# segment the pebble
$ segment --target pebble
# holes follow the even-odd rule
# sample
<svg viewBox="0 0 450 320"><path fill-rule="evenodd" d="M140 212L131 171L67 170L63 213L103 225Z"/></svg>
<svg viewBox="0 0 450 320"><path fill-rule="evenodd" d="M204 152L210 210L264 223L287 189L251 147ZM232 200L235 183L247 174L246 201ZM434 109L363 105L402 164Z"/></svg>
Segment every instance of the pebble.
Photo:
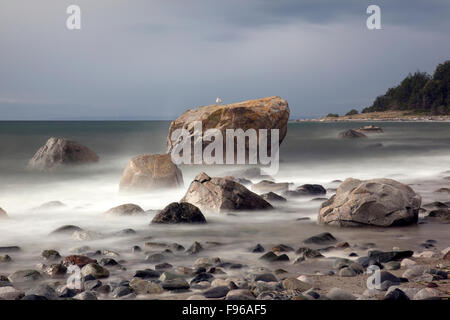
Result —
<svg viewBox="0 0 450 320"><path fill-rule="evenodd" d="M230 290L228 286L216 286L218 287L213 287L208 290L207 290L202 294L207 298L220 298L225 297Z"/></svg>
<svg viewBox="0 0 450 320"><path fill-rule="evenodd" d="M150 269L145 269L143 270L137 270L135 273L134 277L143 278L143 279L154 278L159 278L161 275L162 274L158 271L157 271Z"/></svg>
<svg viewBox="0 0 450 320"><path fill-rule="evenodd" d="M401 265L400 262L396 261L391 261L386 263L385 262L384 267L388 270L396 270L400 269Z"/></svg>
<svg viewBox="0 0 450 320"><path fill-rule="evenodd" d="M420 276L423 275L424 271L424 270L423 266L417 265L413 266L412 266L405 271L402 275L402 277L407 279L410 280L411 280Z"/></svg>
<svg viewBox="0 0 450 320"><path fill-rule="evenodd" d="M61 257L58 251L54 250L44 250L41 254L42 258L44 258L46 260L56 260L61 258Z"/></svg>
<svg viewBox="0 0 450 320"><path fill-rule="evenodd" d="M9 281L13 283L26 283L36 281L42 279L42 276L39 272L35 270L21 270L15 272L8 277Z"/></svg>
<svg viewBox="0 0 450 320"><path fill-rule="evenodd" d="M83 277L92 276L94 279L105 278L109 277L110 273L107 269L95 263L91 263L86 265L81 269L81 276Z"/></svg>
<svg viewBox="0 0 450 320"><path fill-rule="evenodd" d="M271 282L277 282L278 280L273 274L269 273L265 273L263 274L258 274L253 276L253 281L258 282L256 281Z"/></svg>
<svg viewBox="0 0 450 320"><path fill-rule="evenodd" d="M97 296L94 292L88 291L87 291L80 293L73 297L74 299L79 300L97 300Z"/></svg>
<svg viewBox="0 0 450 320"><path fill-rule="evenodd" d="M46 266L43 268L43 272L47 275L52 278L56 278L63 277L65 276L67 272L67 268L64 266L60 264L53 264L49 266Z"/></svg>
<svg viewBox="0 0 450 320"><path fill-rule="evenodd" d="M226 298L226 300L255 300L255 296L249 290L245 289L237 289L235 290L231 290L227 293Z"/></svg>
<svg viewBox="0 0 450 320"><path fill-rule="evenodd" d="M45 298L47 300L57 300L58 296L56 292L53 288L46 284L41 284L31 289L26 292L26 295L32 295Z"/></svg>
<svg viewBox="0 0 450 320"><path fill-rule="evenodd" d="M414 300L424 300L436 298L440 296L439 290L438 292L437 290L430 288L425 288L423 289L422 289L414 295Z"/></svg>
<svg viewBox="0 0 450 320"><path fill-rule="evenodd" d="M188 250L187 248L187 252L191 254L195 254L198 253L203 250L203 249L202 245L199 242L195 241L191 246Z"/></svg>
<svg viewBox="0 0 450 320"><path fill-rule="evenodd" d="M260 244L257 244L256 246L250 249L251 252L256 253L261 253L265 251L264 247Z"/></svg>
<svg viewBox="0 0 450 320"><path fill-rule="evenodd" d="M128 286L119 286L113 290L112 295L114 298L118 298L126 296L132 293L132 289Z"/></svg>
<svg viewBox="0 0 450 320"><path fill-rule="evenodd" d="M4 286L6 287L0 287L0 299L9 300L16 300L20 299L24 296L24 292L21 291L13 287L9 286Z"/></svg>
<svg viewBox="0 0 450 320"><path fill-rule="evenodd" d="M190 288L190 286L186 281L186 280L180 278L176 278L178 279L167 280L161 283L163 289L171 291L180 290L186 290Z"/></svg>
<svg viewBox="0 0 450 320"><path fill-rule="evenodd" d="M137 295L144 294L158 294L163 292L164 291L163 287L156 283L138 278L133 278L130 282L130 286Z"/></svg>
<svg viewBox="0 0 450 320"><path fill-rule="evenodd" d="M348 267L343 267L345 268L340 269L339 274L339 276L344 277L353 277L357 275L357 273L352 269Z"/></svg>
<svg viewBox="0 0 450 320"><path fill-rule="evenodd" d="M336 288L333 288L328 292L326 296L330 299L333 300L356 300L356 297L350 293L339 288L334 287Z"/></svg>
<svg viewBox="0 0 450 320"><path fill-rule="evenodd" d="M12 258L8 255L3 255L5 256L0 256L0 263L7 263L12 261Z"/></svg>
<svg viewBox="0 0 450 320"><path fill-rule="evenodd" d="M388 291L383 299L383 300L402 301L410 300L408 296L401 290L397 288L393 290L389 292Z"/></svg>
<svg viewBox="0 0 450 320"><path fill-rule="evenodd" d="M416 261L406 258L401 261L401 267L403 268L407 268L411 266L413 266L417 264Z"/></svg>
<svg viewBox="0 0 450 320"><path fill-rule="evenodd" d="M312 285L308 283L302 281L295 278L287 278L282 281L282 287L287 290L297 290L304 291L308 290L312 288Z"/></svg>

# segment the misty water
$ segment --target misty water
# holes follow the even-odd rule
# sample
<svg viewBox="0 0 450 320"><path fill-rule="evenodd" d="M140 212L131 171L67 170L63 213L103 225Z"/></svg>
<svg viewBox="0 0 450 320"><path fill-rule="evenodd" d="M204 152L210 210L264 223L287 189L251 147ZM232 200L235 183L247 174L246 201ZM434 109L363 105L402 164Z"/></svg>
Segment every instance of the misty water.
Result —
<svg viewBox="0 0 450 320"><path fill-rule="evenodd" d="M448 225L431 223L399 228L359 228L341 229L317 225L316 219L321 202L308 197L291 200L271 211L261 212L240 212L232 215L222 214L207 214L207 225L148 225L155 213L150 211L145 216L123 217L106 217L103 213L112 207L126 203L134 203L146 210L158 210L170 203L181 199L195 175L204 170L213 177L234 170L232 166L219 168L191 166L182 166L185 188L140 194L121 194L118 189L120 178L129 159L135 155L149 153L164 153L166 149L166 138L170 122L0 122L0 206L7 211L10 219L0 220L0 246L21 246L21 252L9 254L15 259L11 264L0 264L0 273L7 273L23 268L33 268L39 261L40 252L45 249L56 249L63 255L79 251L81 246L89 246L83 251L108 250L116 251L128 271L113 271L113 277L129 279L136 269L155 265L144 261L145 253L158 250L144 247L145 242L176 242L187 248L196 240L203 244L206 250L195 257L179 253L167 260L174 265L188 265L199 256L219 256L223 260L242 263L250 266L263 265L258 254L250 253L247 249L260 242L266 249L281 243L298 248L306 237L328 230L340 240L356 243L374 242L379 249L392 249L393 246L415 250L420 249L419 244L428 239L438 240L436 247L444 249L450 245ZM289 123L288 132L280 151L280 171L274 178L279 182L293 182L295 186L307 183L321 184L329 190L326 197L330 197L339 183L331 181L350 177L362 179L387 177L408 184L421 195L423 204L434 201L450 201L450 194L433 192L438 188L449 187L450 165L450 123L385 122L376 124L382 126L384 133L371 134L368 139L337 139L339 131L362 126L368 123ZM97 165L70 168L58 173L38 173L25 170L29 158L52 136L69 138L88 146L101 157ZM81 240L66 236L49 235L52 230L70 223L92 232L91 239ZM327 270L330 265L311 262L298 265L284 264L283 269L308 271ZM66 205L61 208L40 210L35 208L48 201L60 201ZM139 254L130 252L133 245L140 245L145 251ZM120 231L129 228L135 229L136 234L122 235ZM335 256L343 253L331 252L324 255ZM291 261L295 260L295 254L290 254ZM306 217L311 220L296 220Z"/></svg>

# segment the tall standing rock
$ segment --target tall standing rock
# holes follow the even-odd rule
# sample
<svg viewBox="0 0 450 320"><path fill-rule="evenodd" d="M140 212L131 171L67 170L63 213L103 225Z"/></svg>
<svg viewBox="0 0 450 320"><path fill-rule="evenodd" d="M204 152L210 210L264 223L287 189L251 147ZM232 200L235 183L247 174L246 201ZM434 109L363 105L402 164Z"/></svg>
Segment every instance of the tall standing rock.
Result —
<svg viewBox="0 0 450 320"><path fill-rule="evenodd" d="M363 181L351 178L347 178L338 188L336 194L322 204L318 219L320 223L346 227L351 226L356 226L371 225L384 227L410 224L417 223L418 219L418 214L421 203L421 197L413 191L410 187L392 179L375 179Z"/></svg>
<svg viewBox="0 0 450 320"><path fill-rule="evenodd" d="M226 156L226 129L241 129L245 131L249 129L254 129L258 132L259 129L267 129L269 140L270 138L270 129L279 129L279 143L280 145L287 133L287 124L290 112L287 101L277 96L245 101L237 103L225 105L212 105L199 107L195 109L191 109L186 111L179 117L171 123L167 139L168 153L170 153L177 144L181 143L182 140L172 141L171 137L173 132L178 129L186 129L189 133L191 140L194 135L194 122L201 121L203 133L209 129L216 129L220 130L224 139L224 159ZM211 141L203 141L203 150ZM267 146L270 150L270 139ZM248 145L246 151L248 153Z"/></svg>
<svg viewBox="0 0 450 320"><path fill-rule="evenodd" d="M147 155L140 155L133 158L129 161L123 173L120 183L120 191L150 191L160 189L171 188L183 186L183 179L181 171L172 161L170 154L161 154Z"/></svg>
<svg viewBox="0 0 450 320"><path fill-rule="evenodd" d="M242 185L232 180L217 177L211 178L205 173L199 173L191 183L187 192L180 202L187 202L195 205L205 212L217 212L215 213L238 210L259 210L272 209L273 207L264 199L246 188Z"/></svg>
<svg viewBox="0 0 450 320"><path fill-rule="evenodd" d="M28 164L28 168L43 171L51 170L68 165L74 165L94 163L99 161L98 155L93 151L87 147L77 142L68 140L63 138L59 138L51 137L35 154Z"/></svg>

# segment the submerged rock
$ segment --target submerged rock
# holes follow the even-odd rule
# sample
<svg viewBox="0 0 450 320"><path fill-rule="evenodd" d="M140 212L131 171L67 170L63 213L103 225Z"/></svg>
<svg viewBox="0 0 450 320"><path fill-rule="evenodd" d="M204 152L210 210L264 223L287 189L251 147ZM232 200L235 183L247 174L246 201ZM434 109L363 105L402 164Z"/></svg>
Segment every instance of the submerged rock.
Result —
<svg viewBox="0 0 450 320"><path fill-rule="evenodd" d="M40 148L29 162L28 164L28 168L42 171L52 170L63 166L85 164L98 162L99 158L97 154L87 147L77 142L68 140L63 138L58 138L52 137L47 141L45 145Z"/></svg>
<svg viewBox="0 0 450 320"><path fill-rule="evenodd" d="M171 188L175 188L183 186L183 179L181 171L172 161L170 154L156 154L152 155L146 154L133 157L128 163L123 173L119 186L121 191L150 191Z"/></svg>
<svg viewBox="0 0 450 320"><path fill-rule="evenodd" d="M38 271L34 270L21 270L15 272L8 277L9 281L13 283L24 283L36 281L42 279L42 276Z"/></svg>
<svg viewBox="0 0 450 320"><path fill-rule="evenodd" d="M267 193L259 195L262 197L260 198L262 198L270 203L273 202L286 202L287 200L287 199L273 192L269 192Z"/></svg>
<svg viewBox="0 0 450 320"><path fill-rule="evenodd" d="M289 183L276 183L272 181L268 180L264 180L252 185L252 191L253 191L257 193L278 192L283 192L289 189Z"/></svg>
<svg viewBox="0 0 450 320"><path fill-rule="evenodd" d="M156 215L153 219L151 223L158 224L164 224L187 223L206 223L206 220L200 209L192 204L185 202L179 202L181 203L174 202L167 206Z"/></svg>
<svg viewBox="0 0 450 320"><path fill-rule="evenodd" d="M384 130L380 127L373 125L368 125L361 127L355 130L355 131L363 133L382 133L383 131Z"/></svg>
<svg viewBox="0 0 450 320"><path fill-rule="evenodd" d="M367 136L363 133L356 130L350 129L351 130L344 131L339 133L338 137L341 138L347 139L360 138L366 138Z"/></svg>
<svg viewBox="0 0 450 320"><path fill-rule="evenodd" d="M345 227L371 225L386 227L417 223L419 210L421 202L421 197L417 194L408 186L391 179L375 179L363 181L355 179L348 178L338 188L336 194L327 201L322 204L318 219L320 223Z"/></svg>
<svg viewBox="0 0 450 320"><path fill-rule="evenodd" d="M331 234L327 232L325 232L308 238L303 241L306 244L310 244L310 243L319 245L330 244L334 243L337 241L335 237Z"/></svg>
<svg viewBox="0 0 450 320"><path fill-rule="evenodd" d="M130 204L125 204L112 208L104 213L108 215L125 216L141 215L145 212L144 211L140 206L134 204L128 203Z"/></svg>
<svg viewBox="0 0 450 320"><path fill-rule="evenodd" d="M203 211L218 212L237 210L259 210L272 209L273 207L265 200L256 194L250 191L239 183L222 178L211 178L205 173L199 173L192 182L187 192L181 201L182 202L188 202L197 206Z"/></svg>
<svg viewBox="0 0 450 320"><path fill-rule="evenodd" d="M83 229L77 226L73 225L67 225L60 227L52 231L51 234L66 234L70 235L74 233L76 231L83 231Z"/></svg>

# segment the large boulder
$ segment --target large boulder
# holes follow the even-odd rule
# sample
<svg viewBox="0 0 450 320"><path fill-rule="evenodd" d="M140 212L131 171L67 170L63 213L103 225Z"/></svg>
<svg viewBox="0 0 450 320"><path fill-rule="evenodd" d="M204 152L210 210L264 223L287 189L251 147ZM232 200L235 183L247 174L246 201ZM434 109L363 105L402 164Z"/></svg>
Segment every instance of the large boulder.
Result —
<svg viewBox="0 0 450 320"><path fill-rule="evenodd" d="M206 223L206 220L200 209L190 203L184 202L179 203L175 202L167 206L162 210L153 218L152 223L166 224L183 223Z"/></svg>
<svg viewBox="0 0 450 320"><path fill-rule="evenodd" d="M87 147L77 142L68 140L63 138L59 138L51 137L35 154L28 164L28 168L43 171L53 170L67 165L74 165L94 163L99 161L98 155L93 151Z"/></svg>
<svg viewBox="0 0 450 320"><path fill-rule="evenodd" d="M134 157L128 163L123 173L120 183L120 191L150 191L158 189L173 188L183 186L183 179L181 171L172 161L170 154L156 154L152 155L147 154Z"/></svg>
<svg viewBox="0 0 450 320"><path fill-rule="evenodd" d="M240 184L232 180L217 177L211 178L205 173L199 173L191 183L187 192L180 202L188 202L198 207L204 212L220 212L238 210L257 210L272 209L272 205L256 194L250 191Z"/></svg>
<svg viewBox="0 0 450 320"><path fill-rule="evenodd" d="M226 129L241 129L245 131L249 129L254 129L258 132L259 129L267 129L268 136L270 137L270 129L279 129L279 143L280 145L287 133L287 124L290 112L288 104L286 100L276 96L246 101L225 105L214 105L204 106L194 109L187 110L179 117L171 123L167 139L168 153L172 151L177 144L182 143L182 139L173 142L171 138L173 132L178 129L186 129L189 133L190 138L194 138L194 122L201 121L203 133L209 129L216 129L220 130L224 139L224 146L226 146ZM212 141L203 141L203 149ZM225 160L226 153L224 148L223 156ZM270 151L270 140L267 146Z"/></svg>
<svg viewBox="0 0 450 320"><path fill-rule="evenodd" d="M408 186L394 180L388 179L375 179L363 181L351 178L347 178L338 188L336 194L322 204L318 219L320 223L345 227L350 226L356 226L371 225L384 227L410 224L417 223L419 210L421 203L421 197L417 194Z"/></svg>

